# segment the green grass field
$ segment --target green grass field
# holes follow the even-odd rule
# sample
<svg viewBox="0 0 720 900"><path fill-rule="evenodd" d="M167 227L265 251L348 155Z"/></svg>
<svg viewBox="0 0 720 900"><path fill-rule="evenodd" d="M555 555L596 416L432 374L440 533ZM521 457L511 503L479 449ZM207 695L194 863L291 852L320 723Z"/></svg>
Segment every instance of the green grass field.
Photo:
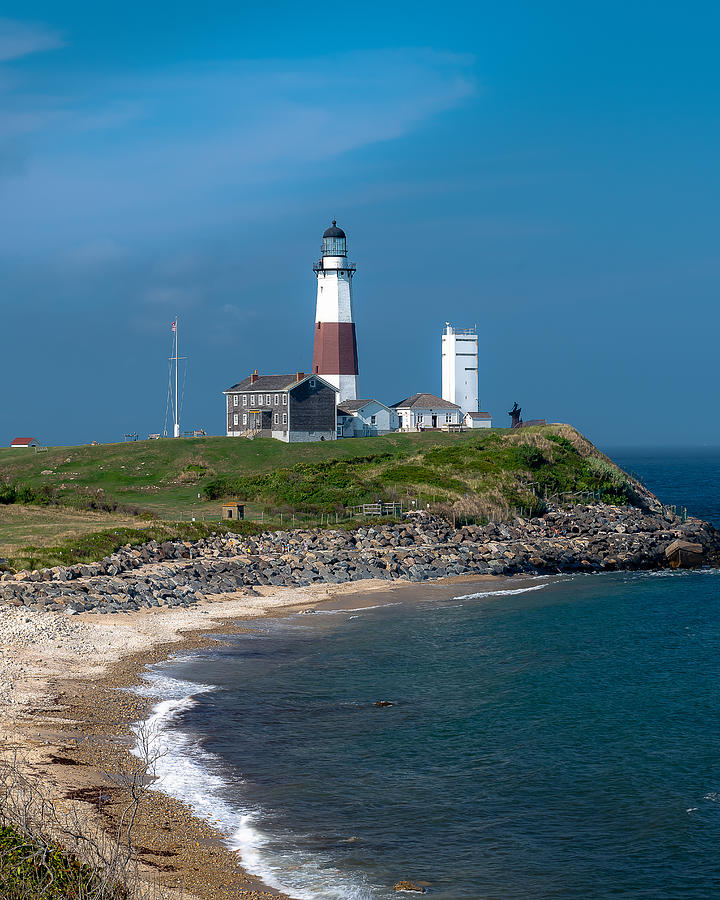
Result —
<svg viewBox="0 0 720 900"><path fill-rule="evenodd" d="M0 504L0 546L7 557L40 558L32 550L42 547L62 548L64 542L77 541L99 528L148 528L150 521L218 523L222 499L231 498L246 502L246 516L272 524L315 524L323 517L340 515L344 508L377 501L399 501L467 519L506 518L516 512L533 513L541 510L543 497L565 493L590 494L610 502L633 502L633 490L625 475L570 426L552 425L513 431L498 429L459 433L428 432L302 444L285 444L275 440L215 437L169 439L109 445L52 448L40 453L23 449L0 449L0 480L16 503Z"/></svg>

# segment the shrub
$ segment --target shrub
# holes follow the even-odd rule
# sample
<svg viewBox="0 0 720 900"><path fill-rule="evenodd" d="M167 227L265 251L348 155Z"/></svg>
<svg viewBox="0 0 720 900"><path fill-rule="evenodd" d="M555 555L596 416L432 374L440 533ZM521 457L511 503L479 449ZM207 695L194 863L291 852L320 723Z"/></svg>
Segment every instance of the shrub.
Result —
<svg viewBox="0 0 720 900"><path fill-rule="evenodd" d="M547 463L547 460L539 448L530 444L522 444L517 449L517 453L520 460L523 465L532 470L538 469Z"/></svg>
<svg viewBox="0 0 720 900"><path fill-rule="evenodd" d="M56 844L42 840L34 840L10 826L0 826L0 878L2 882L2 897L11 900L25 900L30 897L45 900L67 900L71 897L118 897L127 897L123 889L104 889L102 876Z"/></svg>
<svg viewBox="0 0 720 900"><path fill-rule="evenodd" d="M426 485L454 492L464 493L468 487L459 480L420 465L405 464L391 468L382 473L380 477L385 484L399 484Z"/></svg>
<svg viewBox="0 0 720 900"><path fill-rule="evenodd" d="M559 447L567 452L573 453L577 453L577 450L573 443L567 438L563 436L554 434L548 434L546 436L548 440L554 443Z"/></svg>
<svg viewBox="0 0 720 900"><path fill-rule="evenodd" d="M466 464L474 449L468 446L456 445L457 446L435 448L425 452L423 456L424 461L431 465L445 465L462 466Z"/></svg>
<svg viewBox="0 0 720 900"><path fill-rule="evenodd" d="M326 511L373 501L384 495L382 486L370 475L368 463L391 458L391 454L378 454L373 456L349 459L333 459L318 463L299 463L291 467L281 468L262 475L236 478L226 476L212 479L206 483L203 490L207 499L216 500L229 495L244 500L264 500L275 505L285 505L291 508L312 511Z"/></svg>
<svg viewBox="0 0 720 900"><path fill-rule="evenodd" d="M17 502L23 504L32 504L41 500L40 494L30 487L31 486L23 485L16 489ZM47 499L47 495L43 499Z"/></svg>

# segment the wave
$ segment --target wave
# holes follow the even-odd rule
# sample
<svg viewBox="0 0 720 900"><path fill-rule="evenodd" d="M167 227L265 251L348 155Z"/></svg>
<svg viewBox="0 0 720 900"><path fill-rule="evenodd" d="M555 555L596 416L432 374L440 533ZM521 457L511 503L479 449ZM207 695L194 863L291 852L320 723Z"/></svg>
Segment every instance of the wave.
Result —
<svg viewBox="0 0 720 900"><path fill-rule="evenodd" d="M509 589L500 589L480 592L453 597L452 600L461 600L476 599L494 596L514 595L534 591L545 589L549 584L541 584L521 588Z"/></svg>
<svg viewBox="0 0 720 900"><path fill-rule="evenodd" d="M401 605L401 602L390 602L388 603L377 604L360 607L351 607L331 609L315 609L314 612L319 615L334 615L344 613L354 613Z"/></svg>
<svg viewBox="0 0 720 900"><path fill-rule="evenodd" d="M700 568L676 569L666 569L634 572L628 573L640 578L675 578L702 575L707 575L714 576L720 574L720 568L716 567L702 567Z"/></svg>
<svg viewBox="0 0 720 900"><path fill-rule="evenodd" d="M196 816L207 821L223 834L226 846L239 854L239 862L245 870L261 879L268 886L302 900L372 900L378 895L370 886L337 869L325 854L292 849L300 836L290 834L274 835L262 831L263 810L240 806L234 797L232 803L227 797L243 783L242 779L225 777L222 759L204 749L199 741L178 728L185 713L197 704L196 696L218 689L213 685L205 685L173 678L164 673L148 672L134 692L147 697L163 697L151 709L147 718L131 727L137 739L132 754L149 759L149 769L156 779L149 789L163 792L187 804Z"/></svg>

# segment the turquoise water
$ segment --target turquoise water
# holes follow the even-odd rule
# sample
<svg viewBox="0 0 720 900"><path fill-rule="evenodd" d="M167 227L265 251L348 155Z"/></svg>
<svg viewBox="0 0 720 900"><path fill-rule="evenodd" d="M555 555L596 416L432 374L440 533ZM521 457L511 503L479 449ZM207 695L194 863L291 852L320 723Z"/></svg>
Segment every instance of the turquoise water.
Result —
<svg viewBox="0 0 720 900"><path fill-rule="evenodd" d="M720 894L719 620L720 572L619 574L514 581L489 595L487 586L416 586L392 594L393 605L304 616L256 625L252 634L223 638L216 651L171 661L150 671L143 691L159 699L153 714L166 755L157 763L162 786L218 822L251 870L298 898L388 898L400 879L428 882L428 895L445 900L468 898L709 898ZM376 709L379 698L394 705Z"/></svg>

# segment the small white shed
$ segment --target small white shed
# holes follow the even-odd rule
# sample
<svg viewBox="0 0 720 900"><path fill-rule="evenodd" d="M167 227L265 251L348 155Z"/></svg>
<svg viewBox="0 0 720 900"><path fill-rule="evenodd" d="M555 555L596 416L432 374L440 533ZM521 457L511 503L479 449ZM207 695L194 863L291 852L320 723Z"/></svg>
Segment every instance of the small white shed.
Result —
<svg viewBox="0 0 720 900"><path fill-rule="evenodd" d="M468 428L474 429L477 428L492 428L492 422L491 413L479 411L477 412L469 412L464 415L464 425Z"/></svg>

